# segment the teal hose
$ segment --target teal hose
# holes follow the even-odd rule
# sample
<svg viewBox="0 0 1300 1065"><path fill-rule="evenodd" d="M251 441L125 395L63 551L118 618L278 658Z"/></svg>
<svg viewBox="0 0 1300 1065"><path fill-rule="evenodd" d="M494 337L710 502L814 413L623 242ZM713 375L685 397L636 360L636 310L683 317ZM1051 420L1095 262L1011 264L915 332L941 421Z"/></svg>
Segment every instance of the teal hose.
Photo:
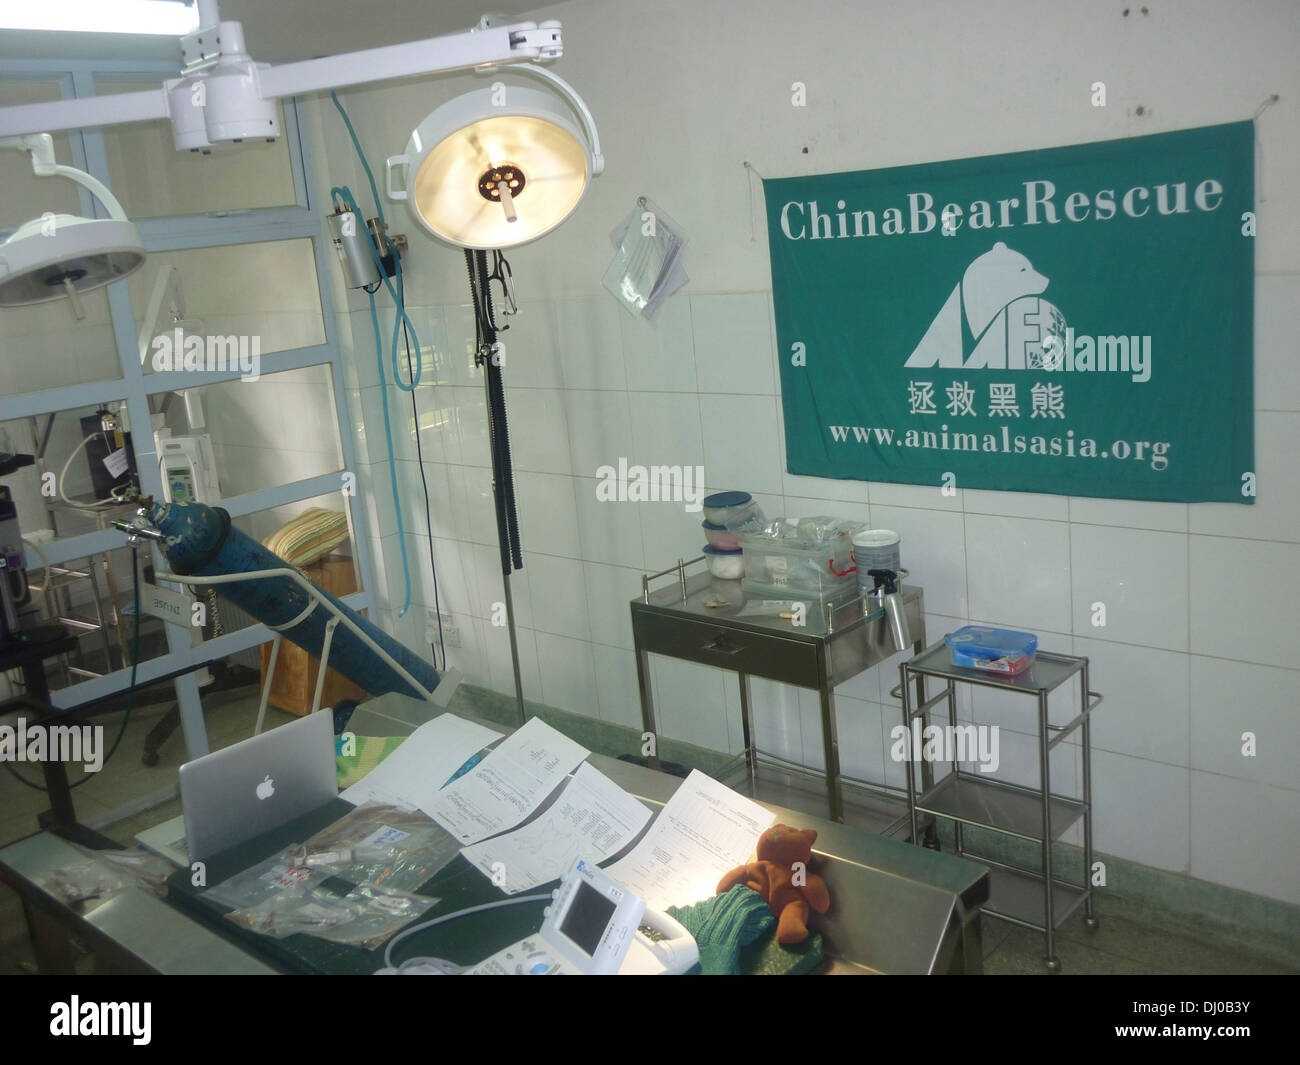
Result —
<svg viewBox="0 0 1300 1065"><path fill-rule="evenodd" d="M397 476L384 364L384 355L377 309L373 292L367 292L377 355L377 365L393 496L397 525L404 586L404 601L398 616L402 618L409 609L411 601L411 579ZM399 254L394 254L398 286L395 291L373 241L366 241L384 284L394 301L397 310L390 353L395 383L404 391L413 392L419 383L422 375L422 361L418 358L411 382L404 384L398 368L397 351L403 323L408 330L418 353L419 345L418 337L405 309L403 281ZM331 91L331 99L342 117L369 182L380 221L386 223L373 174L348 116L336 94ZM362 216L355 197L347 185L330 188L330 196L338 198L355 211L360 222Z"/></svg>
<svg viewBox="0 0 1300 1065"><path fill-rule="evenodd" d="M409 384L402 381L398 360L398 348L403 325L408 331L418 353L420 348L415 328L406 311L404 303L404 284L400 256L394 253L394 260L397 283L396 290L388 277L379 254L372 241L367 241L382 281L393 299L397 309L390 352L391 363L395 382L402 390L410 392L417 387L422 375L422 359L417 359L413 377ZM380 222L386 226L386 220L374 176L351 122L336 93L331 91L331 99L342 117L369 183ZM355 208L357 201L347 186L331 188L331 196L338 194Z"/></svg>
<svg viewBox="0 0 1300 1065"><path fill-rule="evenodd" d="M368 179L379 219L386 224L386 220L375 180L350 119L339 99L336 92L331 91L330 96L344 123Z"/></svg>

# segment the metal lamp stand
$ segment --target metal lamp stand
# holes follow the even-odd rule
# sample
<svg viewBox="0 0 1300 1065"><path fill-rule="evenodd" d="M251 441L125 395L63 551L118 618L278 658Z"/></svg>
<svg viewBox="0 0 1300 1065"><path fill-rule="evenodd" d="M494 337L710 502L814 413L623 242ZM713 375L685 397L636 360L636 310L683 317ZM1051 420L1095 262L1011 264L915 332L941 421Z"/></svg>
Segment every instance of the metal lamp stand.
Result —
<svg viewBox="0 0 1300 1065"><path fill-rule="evenodd" d="M492 481L508 632L519 725L526 722L511 584L512 572L523 567L501 365L490 287L486 252L466 249L466 254L476 318L477 346L474 362L483 369L489 440L492 464Z"/></svg>

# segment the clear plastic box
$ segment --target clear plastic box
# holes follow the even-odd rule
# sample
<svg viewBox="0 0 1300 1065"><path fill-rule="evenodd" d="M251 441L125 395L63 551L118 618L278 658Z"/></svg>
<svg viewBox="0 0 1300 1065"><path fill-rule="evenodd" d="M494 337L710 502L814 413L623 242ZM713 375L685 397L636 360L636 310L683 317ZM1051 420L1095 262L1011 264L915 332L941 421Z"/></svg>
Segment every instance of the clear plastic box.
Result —
<svg viewBox="0 0 1300 1065"><path fill-rule="evenodd" d="M836 535L816 544L765 533L743 533L740 538L745 564L744 591L756 596L827 602L846 600L858 594L858 583L851 539L848 534Z"/></svg>

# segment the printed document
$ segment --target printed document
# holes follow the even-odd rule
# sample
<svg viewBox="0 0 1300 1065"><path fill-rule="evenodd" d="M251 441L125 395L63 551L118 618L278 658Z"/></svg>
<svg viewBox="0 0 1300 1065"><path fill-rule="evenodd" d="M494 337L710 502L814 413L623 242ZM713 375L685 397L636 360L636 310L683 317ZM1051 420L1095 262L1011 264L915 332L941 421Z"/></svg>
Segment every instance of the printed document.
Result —
<svg viewBox="0 0 1300 1065"><path fill-rule="evenodd" d="M449 713L445 713L420 726L374 769L358 782L342 792L340 797L358 806L368 802L423 809L461 766L473 755L501 737L499 732Z"/></svg>
<svg viewBox="0 0 1300 1065"><path fill-rule="evenodd" d="M566 777L591 753L538 718L533 718L502 742L481 762L466 774L439 791L421 808L463 844L471 844L514 827L529 817Z"/></svg>
<svg viewBox="0 0 1300 1065"><path fill-rule="evenodd" d="M718 881L728 872L749 860L761 834L776 819L774 814L695 769L679 787L638 845L627 855L604 871L634 894L642 896L649 907L661 910L670 905L687 905L715 895Z"/></svg>
<svg viewBox="0 0 1300 1065"><path fill-rule="evenodd" d="M556 880L573 867L579 857L598 863L618 852L639 834L651 818L651 810L589 764L582 764L553 804L534 820L516 830L463 849L461 854L510 895Z"/></svg>

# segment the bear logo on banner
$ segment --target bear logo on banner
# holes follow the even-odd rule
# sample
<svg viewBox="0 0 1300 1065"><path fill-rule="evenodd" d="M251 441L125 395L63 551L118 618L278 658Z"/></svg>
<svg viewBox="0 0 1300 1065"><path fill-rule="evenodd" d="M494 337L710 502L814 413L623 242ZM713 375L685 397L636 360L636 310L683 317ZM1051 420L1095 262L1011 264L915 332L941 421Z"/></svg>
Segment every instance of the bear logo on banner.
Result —
<svg viewBox="0 0 1300 1065"><path fill-rule="evenodd" d="M1045 357L1043 340L1065 335L1065 318L1053 304L1039 297L1050 281L1034 269L1028 258L999 241L991 249L972 260L905 364L909 368L990 369L1053 369L1051 346Z"/></svg>

